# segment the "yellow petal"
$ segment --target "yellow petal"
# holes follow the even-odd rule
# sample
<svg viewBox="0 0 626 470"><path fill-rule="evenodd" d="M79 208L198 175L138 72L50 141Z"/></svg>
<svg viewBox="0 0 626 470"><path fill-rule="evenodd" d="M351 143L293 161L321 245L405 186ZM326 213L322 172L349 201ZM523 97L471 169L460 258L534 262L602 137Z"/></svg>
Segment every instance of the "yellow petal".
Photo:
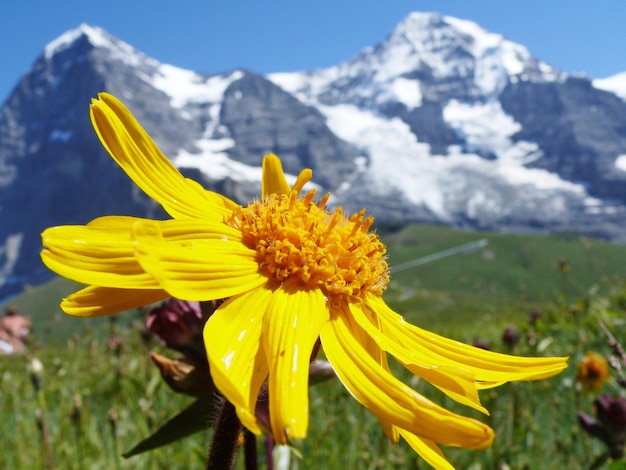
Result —
<svg viewBox="0 0 626 470"><path fill-rule="evenodd" d="M217 222L204 219L176 219L159 222L159 226L163 236L168 242L177 244L187 246L212 240L219 240L242 244L243 236L240 230L237 230L221 222Z"/></svg>
<svg viewBox="0 0 626 470"><path fill-rule="evenodd" d="M380 325L381 321L376 312L372 311L366 306L364 311L360 305L350 304L350 312L356 321L377 343L383 349L391 354L410 371L429 382L457 401L487 414L488 410L480 405L478 393L475 383L475 375L464 368L441 364L433 364L430 357L424 357L418 349L411 348L411 344L397 340L395 336L387 336Z"/></svg>
<svg viewBox="0 0 626 470"><path fill-rule="evenodd" d="M308 376L312 350L318 338L321 325L328 320L328 312L323 294L319 289L305 290L298 285L296 281L287 281L273 293L268 311L264 317L263 338L270 373L268 381L270 421L273 435L278 444L284 445L291 439L305 438L308 426Z"/></svg>
<svg viewBox="0 0 626 470"><path fill-rule="evenodd" d="M169 297L165 291L158 289L151 290L133 289L119 289L103 287L90 286L83 289L62 300L61 307L64 312L70 315L81 317L92 317L113 314L137 308L161 301Z"/></svg>
<svg viewBox="0 0 626 470"><path fill-rule="evenodd" d="M386 352L382 350L375 340L363 329L355 329L352 332L367 352L387 373L392 374L388 364ZM385 420L379 419L380 423L389 441L395 444L399 439L399 429L391 423ZM344 305L344 312L346 311Z"/></svg>
<svg viewBox="0 0 626 470"><path fill-rule="evenodd" d="M376 313L387 336L394 341L404 344L407 349L414 351L416 356L425 361L429 361L433 366L446 365L467 370L474 374L479 389L493 387L509 381L532 380L541 379L555 375L567 367L567 357L520 357L488 351L443 337L419 328L407 322L399 315L391 310L382 299L374 295L367 295L366 304Z"/></svg>
<svg viewBox="0 0 626 470"><path fill-rule="evenodd" d="M130 216L102 216L97 218L96 218L87 223L87 226L94 227L104 228L108 228L120 230L125 229L130 233L133 223L139 218Z"/></svg>
<svg viewBox="0 0 626 470"><path fill-rule="evenodd" d="M241 242L243 238L241 231L233 228L220 221L201 219L174 219L159 221L134 217L122 216L104 216L91 220L86 226L124 231L128 232L129 238L134 223L138 221L146 221L149 223L158 223L163 237L169 242L185 246L196 243L201 243L207 240L221 240L226 239L233 241Z"/></svg>
<svg viewBox="0 0 626 470"><path fill-rule="evenodd" d="M267 282L267 278L259 273L255 251L248 248L238 241L226 239L209 240L183 247L166 241L157 222L147 220L134 222L132 232L135 243L135 254L143 269L155 278L159 285L174 297L195 301L222 299L246 292Z"/></svg>
<svg viewBox="0 0 626 470"><path fill-rule="evenodd" d="M272 293L270 289L258 288L241 295L233 297L219 307L209 319L204 328L204 340L212 377L217 388L235 408L242 424L255 433L261 433L255 415L255 407L259 391L268 374L267 362L260 340L263 324L263 319L268 307Z"/></svg>
<svg viewBox="0 0 626 470"><path fill-rule="evenodd" d="M325 353L343 384L358 401L369 409L382 421L386 421L402 429L408 430L422 438L431 440L442 444L480 449L488 447L493 439L493 431L487 426L475 420L454 414L430 401L397 379L377 363L358 340L360 327L350 317L339 310L332 310L329 322L322 327L321 338Z"/></svg>
<svg viewBox="0 0 626 470"><path fill-rule="evenodd" d="M135 183L149 196L161 204L172 217L211 218L221 218L236 207L235 203L218 194L204 190L196 183L183 177L180 173L163 154L125 106L112 95L101 93L98 100L94 100L90 108L92 123L100 140L112 157Z"/></svg>
<svg viewBox="0 0 626 470"><path fill-rule="evenodd" d="M289 194L291 189L285 177L280 159L275 154L269 154L264 157L262 165L262 196L264 197L271 194Z"/></svg>
<svg viewBox="0 0 626 470"><path fill-rule="evenodd" d="M47 229L42 233L42 240L44 249L41 253L42 260L49 269L69 279L82 283L108 287L138 289L159 288L153 278L143 270L135 258L133 242L129 231L107 228L84 226L61 226Z"/></svg>
<svg viewBox="0 0 626 470"><path fill-rule="evenodd" d="M437 470L454 470L454 468L445 457L435 442L427 439L423 439L414 434L407 431L401 430L400 435L404 438L414 451L418 453L425 461Z"/></svg>

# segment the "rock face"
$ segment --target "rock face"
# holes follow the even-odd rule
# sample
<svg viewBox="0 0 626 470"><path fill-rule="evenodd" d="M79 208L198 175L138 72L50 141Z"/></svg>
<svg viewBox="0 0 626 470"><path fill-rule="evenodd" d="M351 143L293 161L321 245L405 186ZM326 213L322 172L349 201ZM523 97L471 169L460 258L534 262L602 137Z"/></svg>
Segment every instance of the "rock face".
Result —
<svg viewBox="0 0 626 470"><path fill-rule="evenodd" d="M626 172L615 166L616 155L623 155L626 148L626 123L624 119L624 101L612 93L596 90L588 79L571 77L560 83L543 83L521 82L508 85L500 97L503 110L521 124L521 130L513 136L516 140L534 140L543 151L543 157L533 162L529 166L545 169L567 180L585 182L593 195L603 198L614 198L624 202L626 198Z"/></svg>
<svg viewBox="0 0 626 470"><path fill-rule="evenodd" d="M358 154L354 148L337 137L327 126L325 117L315 108L305 105L273 83L261 76L253 74L247 74L234 82L225 90L220 113L220 121L234 141L234 145L228 149L228 154L231 159L253 166L260 166L264 154L271 150L281 156L285 171L296 174L304 167L311 168L316 176L316 182L327 188L337 188L355 169L354 161Z"/></svg>
<svg viewBox="0 0 626 470"><path fill-rule="evenodd" d="M243 203L259 194L261 157L268 152L280 154L287 172L294 176L304 167L313 168L315 185L334 194L331 201L355 212L365 207L380 221L424 221L476 228L518 230L572 230L623 241L626 199L626 96L621 81L568 75L532 57L525 48L468 21L434 14L413 13L401 22L381 44L366 48L353 59L324 70L263 75L241 69L210 76L159 63L97 27L82 25L49 43L0 109L0 300L53 276L39 262L40 232L48 226L86 222L106 213L166 218L161 209L135 187L102 148L88 120L88 105L99 91L109 91L122 99L167 155L186 174Z"/></svg>

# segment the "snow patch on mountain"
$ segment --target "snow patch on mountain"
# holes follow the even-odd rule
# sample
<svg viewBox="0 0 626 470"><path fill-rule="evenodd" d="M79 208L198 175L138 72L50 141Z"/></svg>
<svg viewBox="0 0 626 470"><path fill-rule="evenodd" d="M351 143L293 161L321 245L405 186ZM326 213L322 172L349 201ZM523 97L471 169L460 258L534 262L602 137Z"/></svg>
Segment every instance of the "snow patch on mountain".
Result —
<svg viewBox="0 0 626 470"><path fill-rule="evenodd" d="M419 142L406 124L397 118L387 120L369 111L362 110L353 105L322 106L317 107L328 119L327 124L331 130L344 140L350 142L370 157L369 165L364 171L375 176L371 181L377 186L369 191L382 195L389 194L394 190L400 190L413 203L427 206L442 218L447 216L442 197L438 189L439 177L433 167L429 165L430 157L430 145Z"/></svg>
<svg viewBox="0 0 626 470"><path fill-rule="evenodd" d="M193 153L183 150L173 157L172 160L177 167L196 168L212 179L219 180L230 178L239 181L243 181L256 182L261 180L261 168L247 165L230 159L225 151L234 145L234 141L228 138L226 139L212 140L208 139L199 141L195 143L196 147L200 149L200 152Z"/></svg>
<svg viewBox="0 0 626 470"><path fill-rule="evenodd" d="M503 111L499 101L493 101L485 103L462 103L456 100L451 100L445 107L443 111L444 119L456 133L466 141L466 149L470 152L476 152L483 155L492 155L499 159L504 164L508 163L515 164L526 164L541 157L542 153L536 143L524 141L513 142L512 136L522 129L521 125Z"/></svg>
<svg viewBox="0 0 626 470"><path fill-rule="evenodd" d="M243 76L243 72L236 71L227 75L219 75L207 77L192 71L165 64L161 64L158 69L157 73L153 76L151 82L154 87L162 91L171 97L171 103L173 107L182 108L189 104L212 103L216 103L221 102L225 91L231 83L239 79Z"/></svg>
<svg viewBox="0 0 626 470"><path fill-rule="evenodd" d="M525 47L507 40L499 34L488 32L474 22L453 17L445 16L443 20L470 39L466 49L474 56L476 63L475 80L480 89L486 94L502 87L502 83L509 76L523 73L525 66L531 59L531 55Z"/></svg>
<svg viewBox="0 0 626 470"><path fill-rule="evenodd" d="M415 80L411 80L399 77L389 83L389 89L391 96L396 101L405 104L409 110L420 107L422 103L422 95L419 83Z"/></svg>
<svg viewBox="0 0 626 470"><path fill-rule="evenodd" d="M622 171L626 171L626 155L619 155L615 160L614 164L616 168Z"/></svg>
<svg viewBox="0 0 626 470"><path fill-rule="evenodd" d="M225 151L234 145L234 141L229 138L216 140L206 139L195 142L195 146L201 150L199 152L193 153L183 150L172 158L172 162L179 168L194 168L199 170L209 178L215 180L220 180L231 179L239 182L256 183L261 183L262 171L261 167L252 166L230 159ZM288 173L284 175L291 186L296 180L296 176ZM319 186L311 183L305 186L308 189L319 188Z"/></svg>
<svg viewBox="0 0 626 470"><path fill-rule="evenodd" d="M465 193L466 182L458 175L472 173L483 180L498 181L512 186L532 200L541 191L544 198L547 192L562 192L581 198L588 197L585 188L581 185L563 180L554 174L542 169L527 168L522 164L536 157L538 146L529 142L519 142L507 149L506 144L519 125L505 115L496 103L473 107L455 103L449 112L470 141L476 142L485 137L487 148L499 157L493 161L463 150L457 146L450 146L447 155L432 155L429 144L419 142L406 123L397 118L387 119L367 110L363 110L353 105L316 106L326 116L329 128L341 138L353 144L369 157L369 165L362 170L371 184L368 192L383 196L399 190L409 201L418 206L425 206L442 221L452 221L456 215L450 212L449 199L455 195ZM479 187L474 187L466 204L468 214L484 211L496 212L496 203L501 211L506 209ZM564 199L554 198L555 211ZM343 186L336 196L348 190L350 186ZM494 122L490 124L487 118L490 114Z"/></svg>
<svg viewBox="0 0 626 470"><path fill-rule="evenodd" d="M626 101L626 71L603 79L596 79L592 82L594 87L596 88L614 93L621 98Z"/></svg>

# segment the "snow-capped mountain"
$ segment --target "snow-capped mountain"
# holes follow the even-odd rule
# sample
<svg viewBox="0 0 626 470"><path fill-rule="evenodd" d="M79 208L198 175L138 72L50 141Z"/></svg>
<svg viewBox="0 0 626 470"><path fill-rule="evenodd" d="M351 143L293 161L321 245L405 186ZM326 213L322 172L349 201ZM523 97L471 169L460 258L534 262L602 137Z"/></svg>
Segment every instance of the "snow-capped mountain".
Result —
<svg viewBox="0 0 626 470"><path fill-rule="evenodd" d="M568 226L585 213L622 210L594 196L624 198L624 186L608 194L606 189L589 187L594 169L571 153L573 148L554 147L552 140L571 136L573 141L585 138L591 129L574 129L562 101L579 102L569 96L586 86L591 103L580 103L602 116L610 109L624 109L624 103L612 95L603 96L592 88L588 79L571 77L532 57L526 49L469 21L433 14L414 13L400 23L387 39L376 47L364 49L355 59L328 69L310 72L272 74L268 77L306 104L317 108L324 114L332 131L359 149L368 163L336 192L337 198L355 208L372 198L372 193L383 197L398 193L406 203L403 217L431 218L436 221L455 224L464 223L481 226ZM625 122L622 116L616 122L610 139L617 148L598 150L598 160L606 158L609 167L624 152L626 141L619 128ZM626 173L614 166L607 171L620 182L625 181ZM582 118L586 127L598 120ZM573 116L588 112L571 108ZM363 194L362 187L369 187L370 194ZM593 151L576 148L576 153ZM532 132L526 132L526 127L535 127Z"/></svg>
<svg viewBox="0 0 626 470"><path fill-rule="evenodd" d="M258 194L261 156L271 151L281 156L287 173L296 174L303 167L312 168L318 188L333 192L332 202L353 211L365 207L380 221L424 221L491 229L573 230L622 240L626 221L626 96L623 78L598 80L566 74L535 58L523 47L465 20L429 13L413 13L400 23L385 40L341 64L322 70L260 75L243 69L210 76L160 63L99 28L84 24L49 43L0 110L0 299L18 291L26 283L38 283L51 276L39 262L40 230L55 224L82 223L102 214L160 215L159 208L139 192L102 149L89 123L88 105L100 90L120 96L176 165L207 186L243 202Z"/></svg>

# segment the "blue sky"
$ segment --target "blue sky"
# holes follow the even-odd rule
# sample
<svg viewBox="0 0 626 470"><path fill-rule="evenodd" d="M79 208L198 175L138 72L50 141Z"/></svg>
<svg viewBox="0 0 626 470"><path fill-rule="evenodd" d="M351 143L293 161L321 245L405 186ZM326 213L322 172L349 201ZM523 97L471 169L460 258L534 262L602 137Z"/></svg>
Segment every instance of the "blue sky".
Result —
<svg viewBox="0 0 626 470"><path fill-rule="evenodd" d="M500 0L227 0L110 0L104 1L82 0L1 0L0 8L0 102L5 100L22 75L26 72L47 43L66 31L84 22L99 26L159 61L202 72L216 73L240 67L263 73L327 67L351 58L362 48L382 41L395 25L412 11L434 11L475 21L485 28L526 46L533 55L564 71L585 73L600 79L626 70L626 0L552 0L548 1L530 0L512 2Z"/></svg>

